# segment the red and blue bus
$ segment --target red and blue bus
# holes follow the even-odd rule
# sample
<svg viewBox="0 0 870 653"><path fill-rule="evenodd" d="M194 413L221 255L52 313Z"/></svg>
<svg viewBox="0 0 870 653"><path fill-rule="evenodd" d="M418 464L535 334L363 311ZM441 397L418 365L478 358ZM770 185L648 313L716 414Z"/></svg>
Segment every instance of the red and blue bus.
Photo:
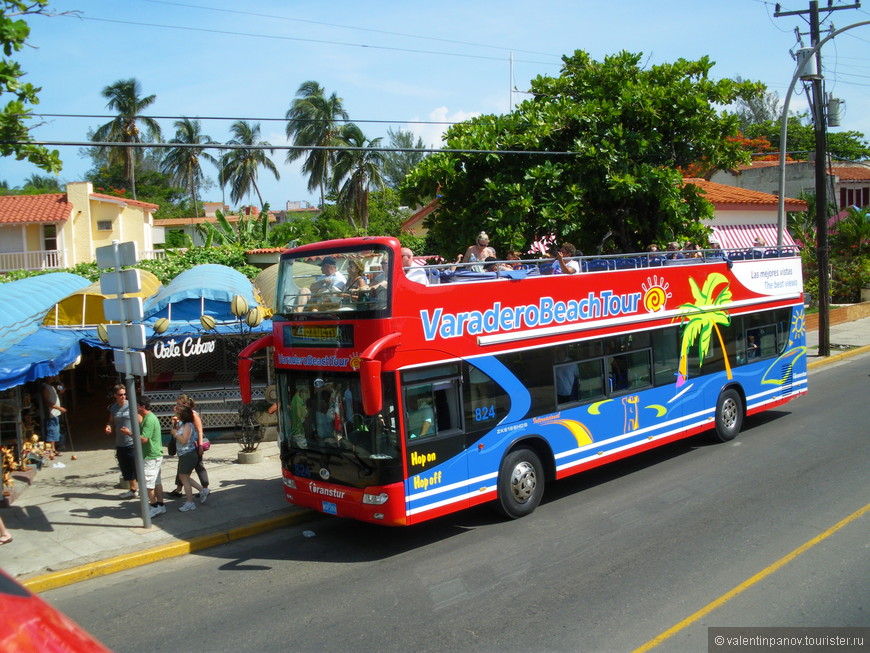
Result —
<svg viewBox="0 0 870 653"><path fill-rule="evenodd" d="M280 259L273 333L251 344L240 356L239 372L243 401L250 401L250 366L254 352L272 346L277 387L280 449L285 495L289 502L328 514L388 525L410 525L487 502L512 519L534 511L547 483L704 431L719 442L733 439L741 429L744 417L781 405L807 391L805 323L800 259L792 248L741 252L701 252L699 258L670 259L653 254L577 258L579 274L542 274L543 265L508 262L492 271L434 266L405 272L396 238L376 237L327 241L285 250Z"/></svg>

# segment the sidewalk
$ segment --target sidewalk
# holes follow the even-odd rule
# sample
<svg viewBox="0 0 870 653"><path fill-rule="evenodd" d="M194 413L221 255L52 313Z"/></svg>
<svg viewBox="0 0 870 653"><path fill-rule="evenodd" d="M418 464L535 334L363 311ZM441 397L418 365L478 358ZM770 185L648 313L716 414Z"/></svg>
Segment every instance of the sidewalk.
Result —
<svg viewBox="0 0 870 653"><path fill-rule="evenodd" d="M34 591L41 591L94 576L193 551L291 523L311 515L287 503L283 496L277 442L264 442L259 446L265 457L256 464L237 464L238 443L214 441L206 457L211 493L204 505L197 500L197 509L186 514L178 511L184 500L166 496L167 512L154 518L150 529L144 529L139 498L124 500L119 498L124 491L116 487L120 477L112 449L76 452L77 460L70 459L74 452L67 451L37 473L32 485L24 490L11 507L0 513L15 541L0 548L0 567ZM165 491L173 489L177 463L176 458L165 458L161 474Z"/></svg>
<svg viewBox="0 0 870 653"><path fill-rule="evenodd" d="M277 442L264 442L260 447L264 454L262 463L237 464L238 443L231 441L214 441L206 457L212 491L206 503L188 514L177 511L183 499L168 499L166 513L152 519L152 528L144 530L139 500L119 500L122 490L116 488L119 476L113 450L80 451L73 462L70 451L53 461L65 467L45 466L12 506L0 513L15 541L0 547L0 567L35 592L198 550L318 516L312 512L291 506L283 498ZM870 318L834 326L831 330L831 358L820 358L817 353L818 332L808 332L808 361L811 370L845 357L870 352ZM173 458L165 458L162 474L165 489L172 490L177 461Z"/></svg>

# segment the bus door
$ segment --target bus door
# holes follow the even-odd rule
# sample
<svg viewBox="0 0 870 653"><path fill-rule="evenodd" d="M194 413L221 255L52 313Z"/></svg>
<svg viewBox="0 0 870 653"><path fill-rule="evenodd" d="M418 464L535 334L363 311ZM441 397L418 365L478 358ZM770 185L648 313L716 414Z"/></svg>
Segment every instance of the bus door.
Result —
<svg viewBox="0 0 870 653"><path fill-rule="evenodd" d="M406 485L406 508L409 523L415 523L436 514L450 512L468 506L466 482L468 476L460 396L460 376L458 363L451 363L406 371L401 374L403 409L403 435L405 444L407 476Z"/></svg>

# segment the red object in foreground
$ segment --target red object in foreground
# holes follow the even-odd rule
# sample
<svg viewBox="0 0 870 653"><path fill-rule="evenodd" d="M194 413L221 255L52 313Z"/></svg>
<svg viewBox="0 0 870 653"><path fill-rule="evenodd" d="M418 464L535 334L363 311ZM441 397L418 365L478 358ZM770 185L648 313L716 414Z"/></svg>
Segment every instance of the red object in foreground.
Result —
<svg viewBox="0 0 870 653"><path fill-rule="evenodd" d="M110 653L110 651L70 619L30 592L0 570L0 651L7 653Z"/></svg>

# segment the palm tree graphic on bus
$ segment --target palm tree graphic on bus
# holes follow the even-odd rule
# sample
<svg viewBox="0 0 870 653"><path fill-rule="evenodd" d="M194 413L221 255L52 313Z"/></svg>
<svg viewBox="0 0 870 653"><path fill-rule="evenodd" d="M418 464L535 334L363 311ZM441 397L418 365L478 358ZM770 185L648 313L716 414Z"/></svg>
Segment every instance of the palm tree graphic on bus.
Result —
<svg viewBox="0 0 870 653"><path fill-rule="evenodd" d="M732 379L731 366L719 326L729 326L731 322L730 313L722 308L712 309L725 306L731 302L732 296L728 279L720 273L712 273L706 279L702 289L691 276L689 281L694 300L679 307L681 314L679 318L685 322L681 340L681 352L676 387L682 386L687 381L688 354L689 348L697 342L700 365L708 353L713 334L715 332L722 348L727 378ZM720 288L724 283L724 288Z"/></svg>

